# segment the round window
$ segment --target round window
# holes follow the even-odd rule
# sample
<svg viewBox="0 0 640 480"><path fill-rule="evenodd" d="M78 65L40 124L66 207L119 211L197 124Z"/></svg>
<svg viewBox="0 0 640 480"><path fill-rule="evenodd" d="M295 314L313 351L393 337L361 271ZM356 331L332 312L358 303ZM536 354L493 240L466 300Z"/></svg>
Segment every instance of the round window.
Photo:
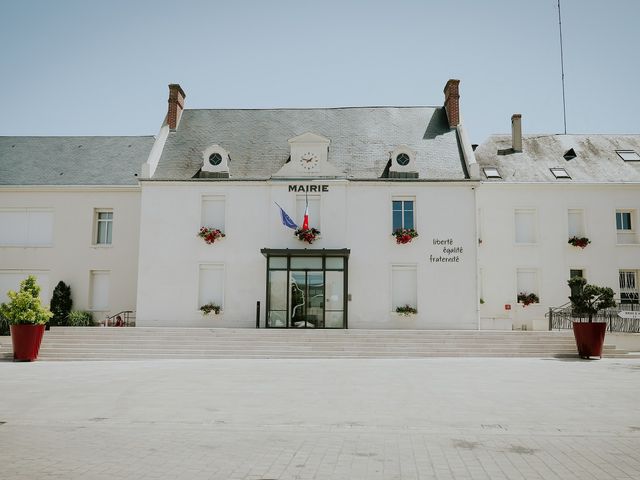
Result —
<svg viewBox="0 0 640 480"><path fill-rule="evenodd" d="M220 153L212 153L214 154L210 155L209 160L210 164L214 166L220 165L222 161L222 157Z"/></svg>
<svg viewBox="0 0 640 480"><path fill-rule="evenodd" d="M405 166L409 164L410 160L410 158L408 154L404 153L400 153L396 158L396 162L401 166Z"/></svg>

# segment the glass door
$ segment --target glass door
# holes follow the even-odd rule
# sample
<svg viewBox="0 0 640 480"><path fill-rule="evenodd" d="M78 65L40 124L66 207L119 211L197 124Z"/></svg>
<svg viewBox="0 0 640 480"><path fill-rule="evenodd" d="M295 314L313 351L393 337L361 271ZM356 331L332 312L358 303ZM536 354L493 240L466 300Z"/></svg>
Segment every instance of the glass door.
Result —
<svg viewBox="0 0 640 480"><path fill-rule="evenodd" d="M304 249L293 254L288 250L275 250L263 249L262 252L267 258L266 285L267 283L265 327L270 328L308 328L312 329L335 328L347 328L348 306L347 298L348 272L348 250L328 250L334 255L326 255L324 249L318 254L310 254Z"/></svg>
<svg viewBox="0 0 640 480"><path fill-rule="evenodd" d="M297 328L324 328L324 271L289 271L289 287L290 285L289 297L290 327Z"/></svg>

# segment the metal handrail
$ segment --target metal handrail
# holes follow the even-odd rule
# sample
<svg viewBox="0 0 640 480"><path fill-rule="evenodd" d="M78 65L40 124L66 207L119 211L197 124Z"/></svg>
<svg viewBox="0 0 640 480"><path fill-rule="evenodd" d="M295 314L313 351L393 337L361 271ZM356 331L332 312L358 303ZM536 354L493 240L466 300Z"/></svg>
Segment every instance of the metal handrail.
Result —
<svg viewBox="0 0 640 480"><path fill-rule="evenodd" d="M617 306L615 307L604 309L592 315L592 321L599 322L605 322L607 325L607 329L612 332L640 333L640 318L624 318L617 315L621 312L628 311L640 311L640 304L619 303L617 300ZM549 330L572 329L573 322L584 322L588 321L588 315L580 314L575 313L570 303L568 307L563 306L554 308L552 306L544 316L549 318Z"/></svg>

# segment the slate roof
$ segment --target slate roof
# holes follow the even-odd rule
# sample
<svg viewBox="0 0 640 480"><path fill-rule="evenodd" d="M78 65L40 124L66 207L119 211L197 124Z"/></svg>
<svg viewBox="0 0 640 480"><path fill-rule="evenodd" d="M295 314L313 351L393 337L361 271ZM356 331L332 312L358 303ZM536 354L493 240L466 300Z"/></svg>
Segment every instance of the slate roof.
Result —
<svg viewBox="0 0 640 480"><path fill-rule="evenodd" d="M617 154L615 150L634 150L640 154L640 135L619 135L595 134L593 135L535 135L523 136L523 152L504 155L498 155L498 150L510 149L511 145L511 135L494 135L489 138L475 150L475 157L481 168L481 180L485 181L508 182L626 183L640 182L640 162L626 162ZM482 170L486 166L496 166L503 179L487 180ZM565 169L572 179L556 179L549 168L560 167ZM567 161L564 156L571 148L575 151L576 157Z"/></svg>
<svg viewBox="0 0 640 480"><path fill-rule="evenodd" d="M184 111L177 130L169 134L153 179L187 180L195 176L202 164L202 153L209 145L218 144L230 153L229 172L230 179L268 179L284 165L290 154L288 140L308 131L331 139L328 160L349 178L374 179L381 177L389 160L389 153L402 144L415 150L420 179L449 180L464 180L465 176L462 157L458 144L456 130L449 127L443 107L352 107L347 108L290 109L188 109Z"/></svg>
<svg viewBox="0 0 640 480"><path fill-rule="evenodd" d="M0 137L0 185L137 185L142 163L146 161L154 142L154 136L116 137Z"/></svg>

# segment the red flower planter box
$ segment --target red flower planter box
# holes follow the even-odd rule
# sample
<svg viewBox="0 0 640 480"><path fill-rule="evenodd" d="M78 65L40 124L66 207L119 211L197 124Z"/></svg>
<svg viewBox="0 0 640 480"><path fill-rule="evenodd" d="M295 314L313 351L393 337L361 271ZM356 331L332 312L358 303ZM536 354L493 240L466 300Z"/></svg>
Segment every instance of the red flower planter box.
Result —
<svg viewBox="0 0 640 480"><path fill-rule="evenodd" d="M602 353L606 329L606 322L594 322L590 323L584 322L573 322L573 330L578 352L580 358L598 357L602 358Z"/></svg>
<svg viewBox="0 0 640 480"><path fill-rule="evenodd" d="M45 329L45 325L39 325L19 324L10 326L10 332L12 340L14 361L33 361L37 359L41 343Z"/></svg>

